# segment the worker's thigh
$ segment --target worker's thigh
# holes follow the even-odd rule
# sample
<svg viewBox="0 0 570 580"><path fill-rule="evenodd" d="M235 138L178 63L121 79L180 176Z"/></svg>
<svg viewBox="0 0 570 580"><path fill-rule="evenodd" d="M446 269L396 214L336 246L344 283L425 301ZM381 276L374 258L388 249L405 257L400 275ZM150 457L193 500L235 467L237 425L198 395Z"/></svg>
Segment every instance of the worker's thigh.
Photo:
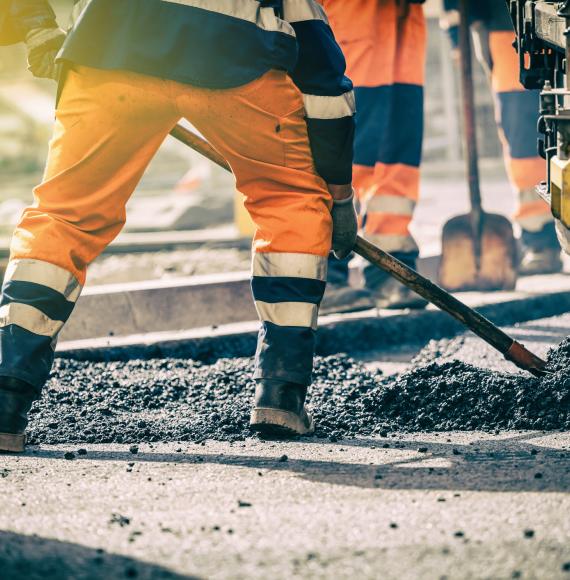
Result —
<svg viewBox="0 0 570 580"><path fill-rule="evenodd" d="M83 285L86 267L119 232L125 222L125 204L157 149L178 118L173 100L168 96L166 83L158 79L119 71L105 71L82 67L70 71L59 103L43 181L34 191L34 204L26 209L15 233L12 245L12 259L29 258L50 262L70 271Z"/></svg>
<svg viewBox="0 0 570 580"><path fill-rule="evenodd" d="M325 183L316 173L310 147L302 95L287 74L281 71L270 71L260 78L244 86L227 90L204 90L177 85L179 92L177 102L179 109L229 162L236 177L237 187L246 197L246 206L256 226L255 249L262 252L301 253L326 256L330 251L332 229L330 212L331 198Z"/></svg>
<svg viewBox="0 0 570 580"><path fill-rule="evenodd" d="M336 39L343 51L347 62L347 74L357 87L375 87L393 84L398 41L398 31L401 21L395 0L331 0L321 0L326 12Z"/></svg>

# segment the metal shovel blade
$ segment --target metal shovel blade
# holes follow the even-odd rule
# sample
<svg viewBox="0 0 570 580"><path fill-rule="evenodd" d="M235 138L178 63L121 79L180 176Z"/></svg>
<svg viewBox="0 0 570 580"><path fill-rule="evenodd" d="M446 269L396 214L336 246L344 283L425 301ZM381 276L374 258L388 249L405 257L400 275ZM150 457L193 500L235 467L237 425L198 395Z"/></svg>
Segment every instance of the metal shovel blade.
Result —
<svg viewBox="0 0 570 580"><path fill-rule="evenodd" d="M497 214L481 213L480 240L475 239L472 224L472 217L468 214L454 217L445 224L442 234L442 255L439 271L439 284L450 291L460 291L477 290L484 291L511 290L515 288L517 277L517 247L511 222L505 217Z"/></svg>

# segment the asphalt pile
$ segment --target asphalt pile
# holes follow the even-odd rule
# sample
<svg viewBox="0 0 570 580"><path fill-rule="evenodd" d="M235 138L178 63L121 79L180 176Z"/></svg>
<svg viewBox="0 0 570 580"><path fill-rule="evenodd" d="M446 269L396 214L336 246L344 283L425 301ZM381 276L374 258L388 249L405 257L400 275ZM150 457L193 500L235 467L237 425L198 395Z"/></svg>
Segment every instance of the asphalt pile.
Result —
<svg viewBox="0 0 570 580"><path fill-rule="evenodd" d="M254 386L251 359L222 359L211 365L185 359L137 360L127 362L93 363L59 359L41 400L34 404L30 425L30 442L35 443L130 443L168 441L239 440L249 436L248 421ZM310 398L320 437L340 437L377 434L383 435L391 431L415 431L525 429L553 430L570 428L570 338L566 340L548 356L549 376L539 379L523 374L505 374L474 367L460 361L426 363L426 356L410 371L395 377L384 377L380 371L371 370L345 355L317 358Z"/></svg>

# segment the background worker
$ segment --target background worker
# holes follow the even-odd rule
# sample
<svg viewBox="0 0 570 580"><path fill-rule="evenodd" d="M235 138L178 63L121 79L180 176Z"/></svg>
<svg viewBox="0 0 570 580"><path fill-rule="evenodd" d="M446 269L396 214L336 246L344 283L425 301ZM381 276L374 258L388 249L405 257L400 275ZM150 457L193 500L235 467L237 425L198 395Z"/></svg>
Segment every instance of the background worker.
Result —
<svg viewBox="0 0 570 580"><path fill-rule="evenodd" d="M311 377L318 310L325 288L327 261L331 248L346 257L355 243L357 226L351 186L354 100L351 81L345 76L345 61L329 27L323 9L313 0L270 2L198 0L189 5L173 0L91 0L68 38L57 26L53 12L46 0L1 0L5 18L0 29L0 42L26 42L32 73L42 76L55 75L54 54L65 39L58 59L67 69L43 181L34 191L34 203L25 210L12 238L10 259L0 301L0 451L22 450L28 410L48 378L58 334L69 317L85 282L87 267L123 228L126 204L156 150L181 117L186 117L229 162L257 229L254 241L252 289L261 322L254 377L258 380L251 425L258 430L282 429L289 433L309 434L315 427L303 404Z"/></svg>
<svg viewBox="0 0 570 580"><path fill-rule="evenodd" d="M495 98L496 119L503 148L505 164L511 185L519 200L519 207L514 219L521 226L523 251L520 266L520 273L524 275L558 272L562 269L559 246L555 232L553 217L547 204L542 201L535 192L535 186L545 179L545 161L537 155L537 122L539 107L539 91L526 91L519 82L519 68L518 57L513 47L514 33L506 2L494 0L479 0L468 4L477 57L488 75ZM458 27L459 23L458 0L444 0L446 14L442 25L448 30L454 48L458 46Z"/></svg>
<svg viewBox="0 0 570 580"><path fill-rule="evenodd" d="M354 81L357 112L354 169L354 185L361 208L363 236L415 269L419 252L418 247L410 231L410 226L419 194L421 152L422 154L424 86L427 35L422 0L321 0L328 14L332 28L347 60L347 74ZM369 293L363 294L348 289L348 262L331 261L329 268L329 285L322 311L342 311L377 306L383 308L424 307L425 301L378 269L370 266L364 266L365 286Z"/></svg>

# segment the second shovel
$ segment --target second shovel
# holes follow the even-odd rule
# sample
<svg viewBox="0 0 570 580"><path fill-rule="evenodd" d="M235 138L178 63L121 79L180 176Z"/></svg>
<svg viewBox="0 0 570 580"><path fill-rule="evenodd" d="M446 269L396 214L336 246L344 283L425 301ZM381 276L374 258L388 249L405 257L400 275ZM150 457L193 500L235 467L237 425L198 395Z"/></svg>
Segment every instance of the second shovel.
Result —
<svg viewBox="0 0 570 580"><path fill-rule="evenodd" d="M471 42L467 11L469 0L460 0L460 31L461 77L465 150L471 206L471 213L451 218L444 226L442 234L442 256L439 272L439 284L450 291L475 290L509 290L515 288L517 277L517 247L511 222L502 215L483 212L480 189L476 131Z"/></svg>

